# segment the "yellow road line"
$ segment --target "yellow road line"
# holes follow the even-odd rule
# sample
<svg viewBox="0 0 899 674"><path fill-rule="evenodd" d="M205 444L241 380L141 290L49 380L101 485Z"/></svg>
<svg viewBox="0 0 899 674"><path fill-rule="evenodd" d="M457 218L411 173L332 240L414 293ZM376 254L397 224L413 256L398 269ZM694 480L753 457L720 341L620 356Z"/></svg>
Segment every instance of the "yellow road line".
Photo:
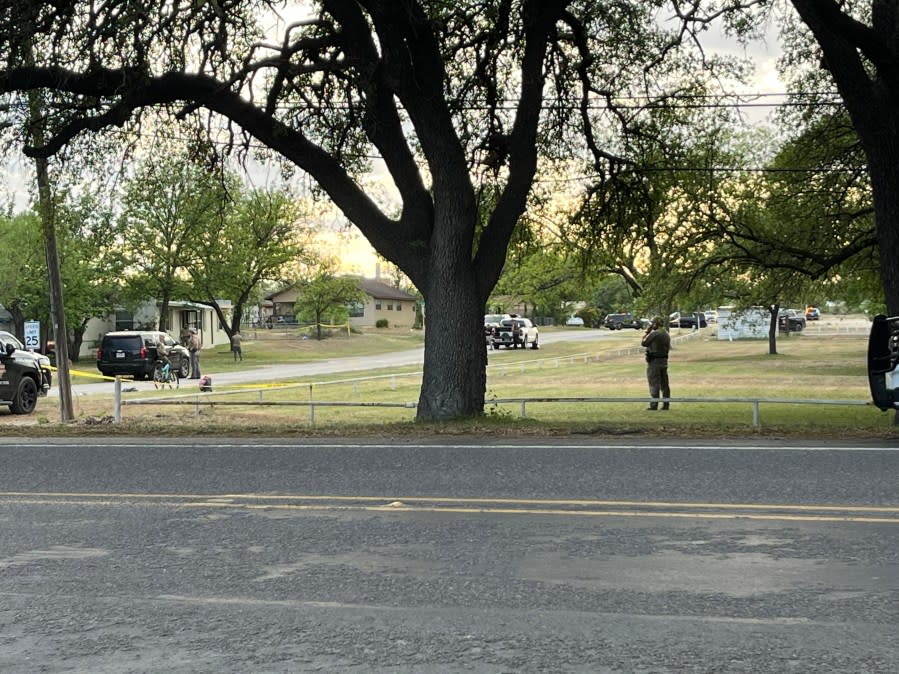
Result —
<svg viewBox="0 0 899 674"><path fill-rule="evenodd" d="M415 497L404 499L374 497L229 494L225 495L164 494L15 492L0 492L0 501L38 505L86 505L105 506L120 505L126 500L139 501L144 505L178 508L236 508L248 510L329 511L479 514L607 517L643 517L696 519L813 522L835 522L899 524L899 507L865 506L820 506L773 504L736 504L579 500L500 499ZM577 509L546 507L554 505L587 506L591 509ZM894 514L898 517L876 517L872 513ZM611 509L612 506L636 508L632 510ZM503 507L512 504L527 507ZM773 512L761 513L762 508ZM451 502L457 505L440 505Z"/></svg>
<svg viewBox="0 0 899 674"><path fill-rule="evenodd" d="M422 504L482 504L537 506L602 507L672 508L695 509L791 511L808 512L854 512L899 514L899 506L819 504L772 504L620 500L584 499L530 499L405 496L370 496L324 495L231 493L205 494L102 492L0 492L0 498L13 497L84 498L146 500L169 499L213 500L220 499L270 501L287 501L387 503L396 502Z"/></svg>

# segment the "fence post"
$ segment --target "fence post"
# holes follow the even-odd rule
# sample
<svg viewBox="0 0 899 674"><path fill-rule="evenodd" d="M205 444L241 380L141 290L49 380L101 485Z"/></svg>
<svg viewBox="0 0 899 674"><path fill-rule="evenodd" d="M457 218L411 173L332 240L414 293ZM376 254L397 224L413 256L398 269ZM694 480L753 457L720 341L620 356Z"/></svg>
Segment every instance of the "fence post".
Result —
<svg viewBox="0 0 899 674"><path fill-rule="evenodd" d="M753 419L752 424L753 428L760 428L760 401L757 399L753 401Z"/></svg>
<svg viewBox="0 0 899 674"><path fill-rule="evenodd" d="M114 422L118 424L122 422L122 382L120 376L116 376L114 386Z"/></svg>
<svg viewBox="0 0 899 674"><path fill-rule="evenodd" d="M523 399L521 402L520 409L520 417L525 419L526 415L526 403Z"/></svg>

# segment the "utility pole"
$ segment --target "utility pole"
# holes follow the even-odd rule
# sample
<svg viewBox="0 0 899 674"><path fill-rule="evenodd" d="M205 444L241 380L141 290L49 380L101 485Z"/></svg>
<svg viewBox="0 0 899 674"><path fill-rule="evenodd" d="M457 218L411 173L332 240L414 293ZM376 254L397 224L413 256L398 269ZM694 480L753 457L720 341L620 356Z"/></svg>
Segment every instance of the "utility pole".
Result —
<svg viewBox="0 0 899 674"><path fill-rule="evenodd" d="M35 158L39 200L38 206L44 238L49 281L51 317L56 351L57 383L59 391L61 421L68 422L74 420L74 415L68 352L68 338L65 317L62 285L57 245L55 209L49 175L49 162L45 157ZM42 108L40 94L32 90L29 94L29 134L34 147L42 147L45 143Z"/></svg>

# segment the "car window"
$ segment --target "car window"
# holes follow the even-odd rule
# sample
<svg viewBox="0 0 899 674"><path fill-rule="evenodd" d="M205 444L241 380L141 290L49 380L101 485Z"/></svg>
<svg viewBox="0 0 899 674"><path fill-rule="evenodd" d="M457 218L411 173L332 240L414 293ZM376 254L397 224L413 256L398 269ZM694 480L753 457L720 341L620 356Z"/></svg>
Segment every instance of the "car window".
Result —
<svg viewBox="0 0 899 674"><path fill-rule="evenodd" d="M141 339L139 335L128 335L124 336L106 336L103 341L104 349L113 350L136 350L140 349Z"/></svg>
<svg viewBox="0 0 899 674"><path fill-rule="evenodd" d="M21 350L25 350L24 346L15 336L8 332L4 331L0 333L0 345L4 350L7 343L11 343L16 349Z"/></svg>

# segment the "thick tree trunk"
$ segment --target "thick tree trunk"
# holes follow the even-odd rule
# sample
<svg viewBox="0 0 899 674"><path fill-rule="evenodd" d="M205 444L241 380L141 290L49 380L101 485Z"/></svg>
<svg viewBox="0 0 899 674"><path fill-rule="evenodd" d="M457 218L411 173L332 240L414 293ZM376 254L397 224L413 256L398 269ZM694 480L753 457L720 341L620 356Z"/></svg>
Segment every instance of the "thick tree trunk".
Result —
<svg viewBox="0 0 899 674"><path fill-rule="evenodd" d="M169 298L168 293L165 293L160 306L159 317L158 330L162 332L167 332L169 327L168 325L169 303Z"/></svg>
<svg viewBox="0 0 899 674"><path fill-rule="evenodd" d="M776 304L769 307L769 328L768 333L769 355L777 355L777 339L778 323L779 305Z"/></svg>
<svg viewBox="0 0 899 674"><path fill-rule="evenodd" d="M76 363L80 362L80 351L83 343L83 339L86 328L86 323L85 325L81 325L71 331L71 339L68 352L70 361Z"/></svg>
<svg viewBox="0 0 899 674"><path fill-rule="evenodd" d="M418 421L439 420L476 416L483 414L485 395L487 354L483 330L483 301L477 292L473 273L450 273L446 266L438 263L439 270L433 274L425 305L425 355L423 377L417 413Z"/></svg>
<svg viewBox="0 0 899 674"><path fill-rule="evenodd" d="M420 289L425 298L425 350L423 376L417 413L418 421L443 420L481 415L484 408L487 354L483 331L483 315L486 298L478 283L471 255L471 240L476 216L473 195L466 184L460 184L443 192L445 198L437 197L434 225L430 241L425 287Z"/></svg>
<svg viewBox="0 0 899 674"><path fill-rule="evenodd" d="M893 316L899 315L899 164L897 160L899 149L899 131L894 124L890 134L879 133L880 142L868 149L869 171L873 188L873 196L876 228L880 258L881 275L888 315Z"/></svg>

